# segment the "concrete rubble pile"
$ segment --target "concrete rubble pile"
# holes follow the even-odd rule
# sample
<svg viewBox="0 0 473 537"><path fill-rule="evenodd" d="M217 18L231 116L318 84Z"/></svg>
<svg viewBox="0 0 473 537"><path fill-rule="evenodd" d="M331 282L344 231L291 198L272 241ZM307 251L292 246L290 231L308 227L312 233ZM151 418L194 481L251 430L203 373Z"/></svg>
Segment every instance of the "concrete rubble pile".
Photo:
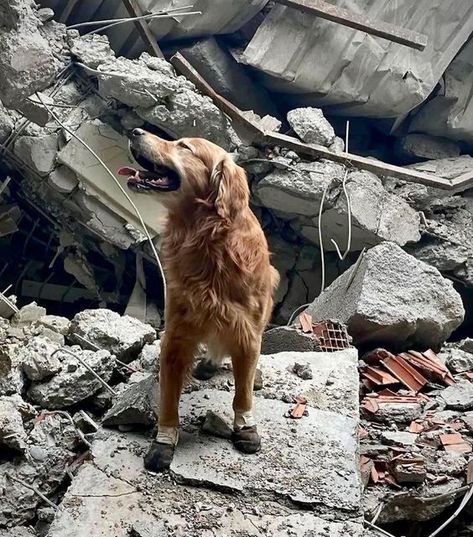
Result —
<svg viewBox="0 0 473 537"><path fill-rule="evenodd" d="M0 313L0 537L228 535L372 536L363 520L385 525L430 521L445 514L473 481L473 284L473 200L471 182L456 190L444 190L401 179L380 158L435 177L453 181L473 171L471 148L471 6L465 1L447 20L454 39L444 39L445 28L434 36L445 2L421 2L409 13L405 0L396 0L388 14L377 0L366 10L415 29L422 10L432 10L432 26L419 28L435 41L423 58L411 49L266 1L219 3L221 11L207 2L184 3L202 11L202 18L178 17L151 20L150 28L161 41L166 59L178 51L218 93L242 110L233 119L218 99L207 97L165 59L144 52L143 41L132 25L120 25L105 34L83 34L56 21L65 6L55 1L7 0L0 8L0 251L2 255ZM228 362L210 380L191 379L181 401L182 435L170 473L159 477L145 472L141 462L155 428L163 295L160 278L138 216L93 150L126 189L126 179L115 172L130 163L127 133L138 126L168 138L202 136L224 147L248 173L252 207L263 227L281 277L271 326L265 334L255 389L256 409L263 436L263 451L253 459L236 453L229 443L233 378ZM120 2L72 5L67 23L127 15ZM158 250L164 209L150 197L137 195L133 199ZM247 124L280 136L277 145L253 134ZM167 2L137 2L143 10L170 9ZM343 165L346 148L369 158ZM364 115L353 119L347 139L342 140L347 116ZM340 73L338 49L344 49L346 64ZM352 0L347 7L363 12L360 1ZM318 148L320 157L308 157L307 147ZM384 172L365 171L377 162Z"/></svg>

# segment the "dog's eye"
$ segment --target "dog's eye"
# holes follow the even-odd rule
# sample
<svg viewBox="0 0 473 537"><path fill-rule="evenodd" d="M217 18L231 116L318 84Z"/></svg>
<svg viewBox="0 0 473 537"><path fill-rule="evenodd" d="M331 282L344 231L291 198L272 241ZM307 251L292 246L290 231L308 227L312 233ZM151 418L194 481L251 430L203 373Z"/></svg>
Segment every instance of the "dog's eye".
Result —
<svg viewBox="0 0 473 537"><path fill-rule="evenodd" d="M178 146L188 150L192 152L193 152L193 147L189 144L182 140L178 142Z"/></svg>

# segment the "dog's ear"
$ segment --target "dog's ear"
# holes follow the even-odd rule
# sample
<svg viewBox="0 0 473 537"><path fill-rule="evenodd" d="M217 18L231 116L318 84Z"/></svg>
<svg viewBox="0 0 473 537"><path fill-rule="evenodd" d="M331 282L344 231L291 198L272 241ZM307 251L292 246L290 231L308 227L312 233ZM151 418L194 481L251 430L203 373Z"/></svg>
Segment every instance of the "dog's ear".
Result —
<svg viewBox="0 0 473 537"><path fill-rule="evenodd" d="M218 215L225 219L233 219L249 204L249 190L245 171L234 163L230 156L227 156L215 165L211 173L210 182L213 191L214 205Z"/></svg>

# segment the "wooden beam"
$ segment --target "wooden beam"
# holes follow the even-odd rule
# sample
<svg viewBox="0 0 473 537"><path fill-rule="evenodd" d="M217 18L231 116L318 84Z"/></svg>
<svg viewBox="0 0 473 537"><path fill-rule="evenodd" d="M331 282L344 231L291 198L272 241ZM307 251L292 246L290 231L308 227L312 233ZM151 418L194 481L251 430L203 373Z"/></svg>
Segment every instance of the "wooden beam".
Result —
<svg viewBox="0 0 473 537"><path fill-rule="evenodd" d="M134 23L143 41L147 47L150 54L158 57L165 58L159 46L155 37L151 31L146 20L135 20ZM131 17L138 17L144 15L136 0L121 0Z"/></svg>
<svg viewBox="0 0 473 537"><path fill-rule="evenodd" d="M417 183L445 190L461 191L467 189L473 182L473 173L467 173L452 181L444 178L411 169L393 165L377 160L349 153L335 153L323 146L314 144L306 144L293 137L275 132L265 132L256 124L250 120L234 105L217 93L180 53L176 53L170 60L173 66L188 79L204 94L210 97L216 106L231 119L237 122L246 129L251 137L251 141L272 146L282 146L293 150L299 154L312 158L324 158L336 162L374 173L380 176L393 177L406 181Z"/></svg>
<svg viewBox="0 0 473 537"><path fill-rule="evenodd" d="M297 9L305 13L318 16L325 19L354 29L363 31L369 34L389 40L421 51L425 49L428 40L427 35L404 29L382 21L370 19L363 15L359 15L349 10L329 3L323 0L274 0L279 4L292 8Z"/></svg>

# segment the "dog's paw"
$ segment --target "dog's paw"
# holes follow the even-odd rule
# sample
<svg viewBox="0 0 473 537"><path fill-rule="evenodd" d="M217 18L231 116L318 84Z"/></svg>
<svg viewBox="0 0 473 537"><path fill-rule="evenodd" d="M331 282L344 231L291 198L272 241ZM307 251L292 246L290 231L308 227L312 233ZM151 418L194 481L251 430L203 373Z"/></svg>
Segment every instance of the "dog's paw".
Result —
<svg viewBox="0 0 473 537"><path fill-rule="evenodd" d="M172 445L153 441L147 454L144 459L144 465L147 470L155 472L161 472L169 469L171 463L173 458L175 447Z"/></svg>
<svg viewBox="0 0 473 537"><path fill-rule="evenodd" d="M235 448L239 451L244 453L251 454L258 452L261 448L261 439L257 431L257 426L252 426L250 427L244 427L232 433L232 441Z"/></svg>

